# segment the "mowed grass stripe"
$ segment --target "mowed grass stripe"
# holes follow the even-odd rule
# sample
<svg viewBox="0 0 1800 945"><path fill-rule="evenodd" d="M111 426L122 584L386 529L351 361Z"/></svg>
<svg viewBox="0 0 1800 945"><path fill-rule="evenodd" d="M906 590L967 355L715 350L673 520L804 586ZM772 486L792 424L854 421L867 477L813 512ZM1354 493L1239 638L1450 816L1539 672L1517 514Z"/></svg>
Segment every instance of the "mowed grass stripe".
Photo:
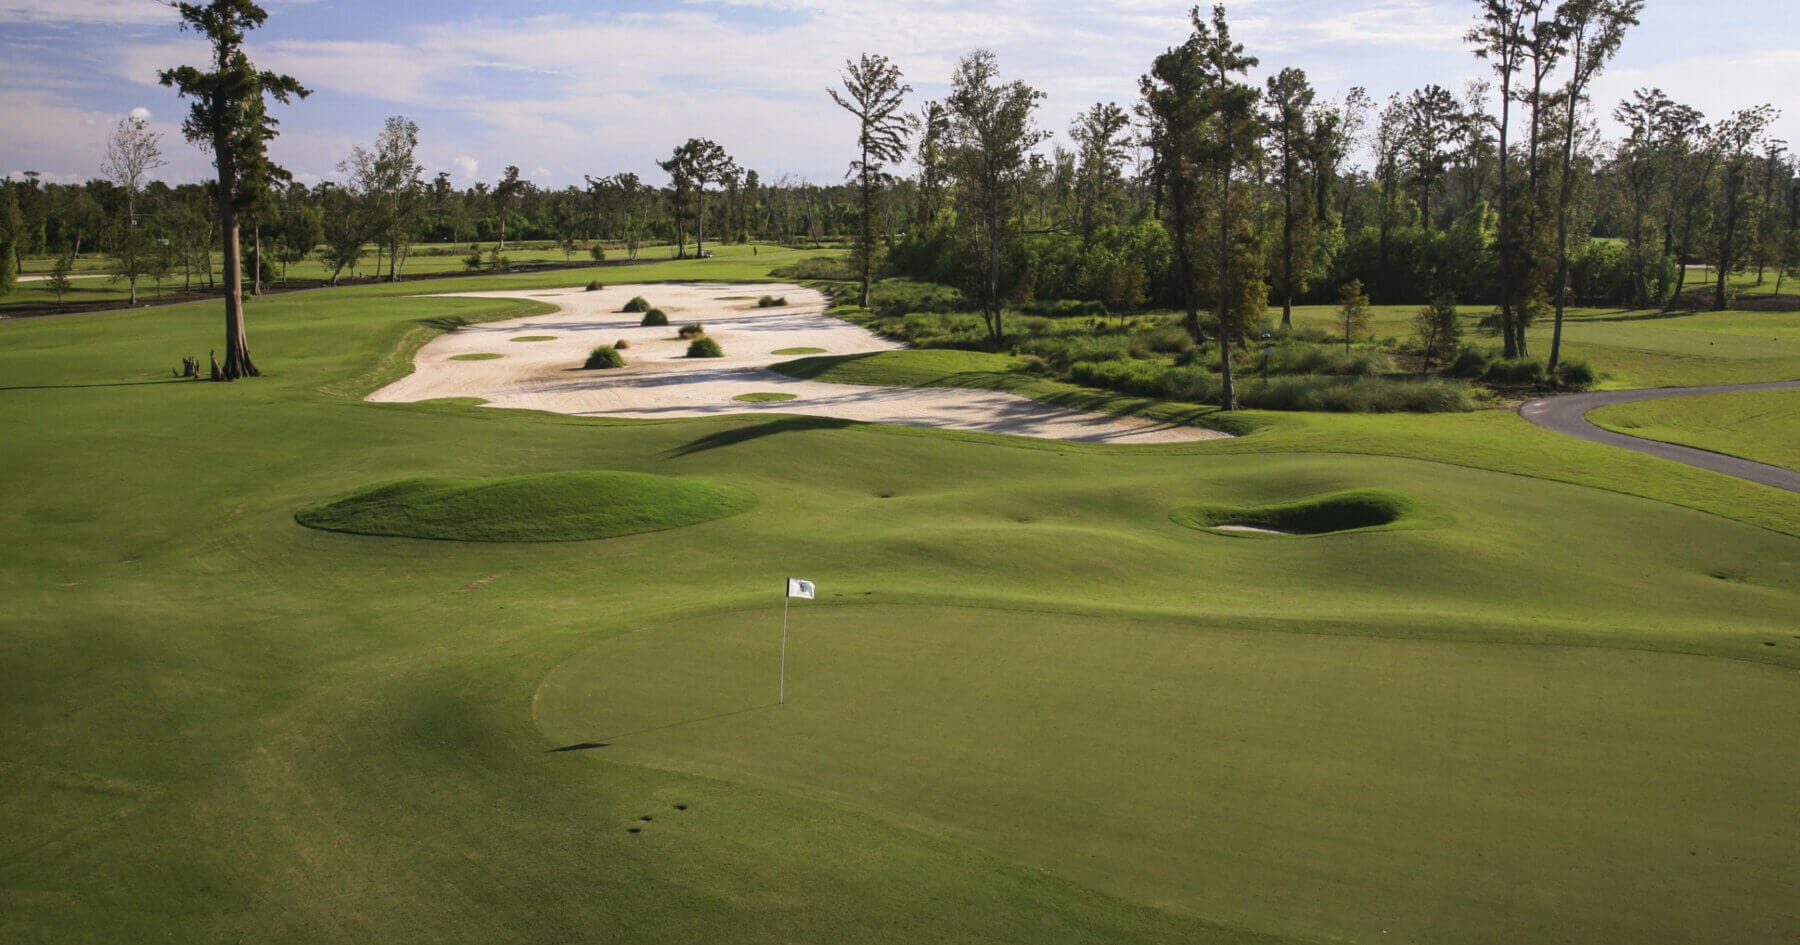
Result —
<svg viewBox="0 0 1800 945"><path fill-rule="evenodd" d="M1193 914L1305 937L1491 943L1530 941L1690 941L1683 929L1706 928L1712 940L1771 941L1792 924L1785 896L1800 880L1785 772L1800 769L1800 739L1718 719L1765 717L1792 709L1800 690L1790 673L1723 661L1606 651L1311 637L1151 622L930 607L798 606L790 614L788 705L772 705L779 615L765 609L654 628L599 644L553 672L536 697L538 722L552 742L606 741L605 758L763 785L876 809L899 824L967 839L998 854L1113 893Z"/></svg>

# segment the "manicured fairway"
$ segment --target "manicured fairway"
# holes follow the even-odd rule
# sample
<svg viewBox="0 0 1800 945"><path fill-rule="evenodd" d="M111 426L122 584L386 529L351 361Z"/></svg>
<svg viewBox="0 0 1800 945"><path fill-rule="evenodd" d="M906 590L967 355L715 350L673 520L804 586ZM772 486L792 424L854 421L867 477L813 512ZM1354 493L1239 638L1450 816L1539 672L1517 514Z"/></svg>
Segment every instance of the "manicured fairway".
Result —
<svg viewBox="0 0 1800 945"><path fill-rule="evenodd" d="M539 726L557 743L604 742L570 764L649 764L847 805L928 834L953 836L1048 874L1179 912L1321 940L1646 942L1688 940L1684 926L1723 941L1775 941L1793 923L1783 903L1800 878L1788 774L1800 767L1800 738L1719 721L1790 711L1798 694L1792 673L1753 665L1610 650L1326 637L1267 632L1253 623L1205 624L931 607L799 605L791 621L787 705L773 705L777 612L771 607L657 626L597 644L551 673L533 703Z"/></svg>
<svg viewBox="0 0 1800 945"><path fill-rule="evenodd" d="M1800 391L1768 391L1675 398L1611 406L1590 412L1587 418L1596 425L1631 435L1685 445L1800 470Z"/></svg>
<svg viewBox="0 0 1800 945"><path fill-rule="evenodd" d="M369 405L359 398L409 371L412 353L448 326L546 312L538 300L407 298L407 285L330 290L251 302L248 331L263 378L225 385L171 380L168 369L219 344L216 305L0 324L0 779L0 942L1204 942L1779 942L1800 934L1788 893L1800 883L1793 777L1800 754L1800 497L1556 435L1500 410L1430 417L1248 414L1235 441L1115 448L771 415L623 423L441 403ZM523 544L371 537L302 527L295 512L400 480L488 480L593 471L653 474L736 489L756 500L734 516L601 540ZM1383 490L1432 515L1407 527L1246 541L1178 525L1176 509L1274 507L1349 490ZM765 255L509 278L507 289L635 280L768 279ZM817 580L822 599L793 607L789 706L771 710L783 577ZM1033 395L1208 418L1211 412L1047 386ZM497 288L492 280L448 280L429 292Z"/></svg>

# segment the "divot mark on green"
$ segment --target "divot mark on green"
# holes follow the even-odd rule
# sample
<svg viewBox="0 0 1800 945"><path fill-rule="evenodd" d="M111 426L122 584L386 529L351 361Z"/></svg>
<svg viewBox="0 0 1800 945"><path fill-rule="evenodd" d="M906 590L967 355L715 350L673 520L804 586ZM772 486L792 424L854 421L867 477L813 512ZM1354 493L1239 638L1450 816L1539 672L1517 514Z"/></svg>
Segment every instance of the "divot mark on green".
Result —
<svg viewBox="0 0 1800 945"><path fill-rule="evenodd" d="M299 524L317 529L365 535L463 541L534 542L594 540L682 527L739 514L755 506L757 498L743 489L704 481L620 471L570 471L488 479L416 478L370 486L301 510L294 517Z"/></svg>

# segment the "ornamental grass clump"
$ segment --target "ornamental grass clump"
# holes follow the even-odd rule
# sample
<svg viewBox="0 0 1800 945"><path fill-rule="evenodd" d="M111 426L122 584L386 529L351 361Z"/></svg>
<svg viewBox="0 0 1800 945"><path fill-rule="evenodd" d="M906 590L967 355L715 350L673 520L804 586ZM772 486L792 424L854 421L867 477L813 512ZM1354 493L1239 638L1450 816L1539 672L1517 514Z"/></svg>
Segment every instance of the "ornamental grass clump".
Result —
<svg viewBox="0 0 1800 945"><path fill-rule="evenodd" d="M622 307L621 312L632 313L644 313L653 309L643 296L635 296Z"/></svg>
<svg viewBox="0 0 1800 945"><path fill-rule="evenodd" d="M660 309L652 308L645 312L643 318L640 323L642 327L658 327L667 326L669 323L667 316Z"/></svg>
<svg viewBox="0 0 1800 945"><path fill-rule="evenodd" d="M692 341L687 352L687 358L716 358L723 357L723 351L716 341L708 337L701 337Z"/></svg>
<svg viewBox="0 0 1800 945"><path fill-rule="evenodd" d="M615 369L625 367L625 362L618 350L610 346L601 346L593 349L584 365L584 369Z"/></svg>
<svg viewBox="0 0 1800 945"><path fill-rule="evenodd" d="M680 328L678 334L681 339L690 340L704 336L706 332L703 323L691 323Z"/></svg>

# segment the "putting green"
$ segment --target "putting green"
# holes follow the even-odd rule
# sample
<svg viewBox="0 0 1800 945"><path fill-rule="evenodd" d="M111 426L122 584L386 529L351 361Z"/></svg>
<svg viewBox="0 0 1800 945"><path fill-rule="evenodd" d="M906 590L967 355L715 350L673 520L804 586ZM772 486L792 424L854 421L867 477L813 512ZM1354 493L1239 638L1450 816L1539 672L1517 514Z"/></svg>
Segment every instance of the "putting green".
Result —
<svg viewBox="0 0 1800 945"><path fill-rule="evenodd" d="M796 605L791 616L786 706L775 706L781 606L667 624L598 643L551 672L534 698L536 722L555 745L597 744L587 758L714 777L861 810L929 834L959 838L1000 856L1129 900L1238 927L1323 939L1466 942L1682 940L1690 928L1715 941L1772 941L1791 926L1791 891L1799 885L1791 774L1800 768L1800 738L1741 720L1791 717L1800 707L1800 687L1786 671L1719 659L1595 649L1321 637L1212 626L941 607Z"/></svg>
<svg viewBox="0 0 1800 945"><path fill-rule="evenodd" d="M730 516L755 506L755 496L740 489L705 482L638 473L605 471L574 471L486 479L414 478L361 489L295 513L299 524L323 530L366 535L471 541L521 542L587 540L664 530Z"/></svg>

